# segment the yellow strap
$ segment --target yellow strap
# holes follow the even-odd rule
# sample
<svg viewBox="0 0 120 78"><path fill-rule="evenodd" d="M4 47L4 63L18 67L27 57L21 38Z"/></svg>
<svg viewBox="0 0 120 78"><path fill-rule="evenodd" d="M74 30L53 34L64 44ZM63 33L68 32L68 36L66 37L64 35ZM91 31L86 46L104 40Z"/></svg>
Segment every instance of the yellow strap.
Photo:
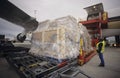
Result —
<svg viewBox="0 0 120 78"><path fill-rule="evenodd" d="M27 67L33 67L38 65L38 63L34 63L36 64L32 64Z"/></svg>
<svg viewBox="0 0 120 78"><path fill-rule="evenodd" d="M82 49L83 43L83 39L81 37L80 42L80 55L82 55Z"/></svg>

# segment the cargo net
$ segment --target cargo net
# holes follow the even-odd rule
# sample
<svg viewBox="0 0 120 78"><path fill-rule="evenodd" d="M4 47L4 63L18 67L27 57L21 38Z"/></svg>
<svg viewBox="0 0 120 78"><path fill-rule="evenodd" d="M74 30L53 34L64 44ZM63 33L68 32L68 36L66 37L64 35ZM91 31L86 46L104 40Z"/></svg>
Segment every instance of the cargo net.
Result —
<svg viewBox="0 0 120 78"><path fill-rule="evenodd" d="M73 59L78 57L80 48L80 38L83 38L83 47L82 45L84 51L88 52L92 50L91 43L90 35L89 35L87 30L82 24L78 24L76 19L71 16L66 16L68 17L64 17L56 19L52 21L48 20L40 23L39 24L38 28L34 31L32 35L32 39L31 44L32 42L31 48L29 52L30 53L33 55L43 57L53 58L59 60L59 61L67 59Z"/></svg>

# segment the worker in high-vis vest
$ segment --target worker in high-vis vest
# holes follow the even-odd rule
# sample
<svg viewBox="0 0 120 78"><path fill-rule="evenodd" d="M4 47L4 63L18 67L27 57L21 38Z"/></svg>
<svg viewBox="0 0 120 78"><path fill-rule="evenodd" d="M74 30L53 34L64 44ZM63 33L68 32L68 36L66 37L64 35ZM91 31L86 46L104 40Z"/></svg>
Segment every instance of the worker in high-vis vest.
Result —
<svg viewBox="0 0 120 78"><path fill-rule="evenodd" d="M97 52L99 56L101 63L99 65L100 67L104 67L105 65L103 54L103 53L105 49L105 41L101 39L100 39L96 46Z"/></svg>

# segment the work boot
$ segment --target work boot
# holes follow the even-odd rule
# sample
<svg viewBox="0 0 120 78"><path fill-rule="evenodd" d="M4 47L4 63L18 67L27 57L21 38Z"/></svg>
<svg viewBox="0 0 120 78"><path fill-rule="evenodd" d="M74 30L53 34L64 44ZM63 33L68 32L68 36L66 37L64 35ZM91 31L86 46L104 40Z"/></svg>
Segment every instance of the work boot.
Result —
<svg viewBox="0 0 120 78"><path fill-rule="evenodd" d="M106 65L102 64L99 64L99 67L104 67Z"/></svg>

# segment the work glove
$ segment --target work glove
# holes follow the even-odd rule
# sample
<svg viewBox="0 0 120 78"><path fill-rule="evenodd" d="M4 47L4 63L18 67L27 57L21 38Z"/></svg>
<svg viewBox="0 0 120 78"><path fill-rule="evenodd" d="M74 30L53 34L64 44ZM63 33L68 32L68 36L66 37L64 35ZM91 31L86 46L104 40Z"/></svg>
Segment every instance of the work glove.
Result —
<svg viewBox="0 0 120 78"><path fill-rule="evenodd" d="M101 51L97 50L96 49L97 53L101 53L99 52Z"/></svg>

